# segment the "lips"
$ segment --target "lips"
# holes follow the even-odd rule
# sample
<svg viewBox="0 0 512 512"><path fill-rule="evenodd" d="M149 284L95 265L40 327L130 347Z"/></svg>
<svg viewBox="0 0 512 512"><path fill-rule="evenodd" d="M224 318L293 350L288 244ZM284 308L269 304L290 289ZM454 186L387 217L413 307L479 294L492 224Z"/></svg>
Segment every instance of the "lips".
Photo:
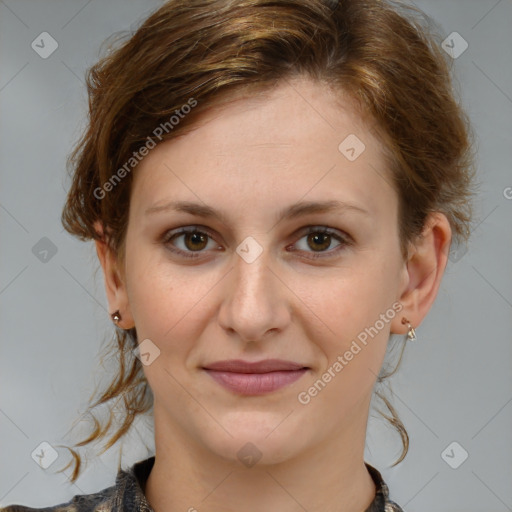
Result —
<svg viewBox="0 0 512 512"><path fill-rule="evenodd" d="M205 369L217 371L240 373L265 373L279 371L291 371L303 369L305 366L294 362L277 359L269 359L257 362L249 362L241 360L229 360L216 362L205 366Z"/></svg>
<svg viewBox="0 0 512 512"><path fill-rule="evenodd" d="M241 360L229 360L216 362L208 365L203 368L216 382L233 393L241 395L259 395L272 392L282 388L296 381L307 372L308 368L298 363L276 359L269 359L264 361L254 362L249 362Z"/></svg>

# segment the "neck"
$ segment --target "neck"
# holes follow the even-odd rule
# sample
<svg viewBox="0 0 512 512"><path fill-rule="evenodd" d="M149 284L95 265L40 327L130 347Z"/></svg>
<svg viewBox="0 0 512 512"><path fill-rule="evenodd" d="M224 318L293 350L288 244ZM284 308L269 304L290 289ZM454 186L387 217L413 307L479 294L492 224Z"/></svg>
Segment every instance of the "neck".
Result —
<svg viewBox="0 0 512 512"><path fill-rule="evenodd" d="M262 510L279 510L283 512L364 512L374 499L376 490L375 485L364 463L365 428L341 431L335 435L336 442L316 444L299 455L278 464L257 464L251 467L245 467L238 461L229 460L214 454L198 442L194 442L186 432L169 428L169 422L160 421L158 408L155 403L155 462L146 484L145 493L148 501L155 512L169 512L179 510L192 512L235 511L258 512ZM167 427L159 430L158 425Z"/></svg>

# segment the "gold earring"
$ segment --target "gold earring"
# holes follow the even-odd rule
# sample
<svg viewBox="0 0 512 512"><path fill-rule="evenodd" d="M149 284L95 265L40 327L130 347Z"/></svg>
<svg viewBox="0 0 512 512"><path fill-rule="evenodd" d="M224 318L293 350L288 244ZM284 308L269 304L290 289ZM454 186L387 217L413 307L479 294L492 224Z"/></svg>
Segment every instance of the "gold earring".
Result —
<svg viewBox="0 0 512 512"><path fill-rule="evenodd" d="M116 310L115 312L111 314L111 317L113 321L117 326L120 320L121 320L121 316L119 310Z"/></svg>
<svg viewBox="0 0 512 512"><path fill-rule="evenodd" d="M410 323L408 319L404 317L401 322L404 326L406 323L408 327L407 338L408 341L414 341L417 339L416 335L415 330Z"/></svg>

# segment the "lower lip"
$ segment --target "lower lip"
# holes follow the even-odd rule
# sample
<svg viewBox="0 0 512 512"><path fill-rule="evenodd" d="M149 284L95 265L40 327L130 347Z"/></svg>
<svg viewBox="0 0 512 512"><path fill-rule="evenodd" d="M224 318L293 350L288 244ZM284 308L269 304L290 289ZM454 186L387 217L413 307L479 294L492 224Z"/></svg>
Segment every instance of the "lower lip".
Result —
<svg viewBox="0 0 512 512"><path fill-rule="evenodd" d="M236 393L244 395L262 395L282 388L296 381L307 372L307 368L290 371L277 371L265 373L239 373L219 371L215 371L206 369L206 371L213 379L224 387Z"/></svg>

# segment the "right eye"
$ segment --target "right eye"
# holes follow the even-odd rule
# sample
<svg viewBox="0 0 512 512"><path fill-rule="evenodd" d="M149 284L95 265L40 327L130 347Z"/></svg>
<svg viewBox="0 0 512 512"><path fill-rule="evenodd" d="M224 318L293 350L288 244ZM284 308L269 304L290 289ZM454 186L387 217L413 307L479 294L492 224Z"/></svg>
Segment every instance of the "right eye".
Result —
<svg viewBox="0 0 512 512"><path fill-rule="evenodd" d="M214 243L212 233L208 230L194 226L184 228L180 228L165 233L162 239L162 243L173 252L188 258L195 258L199 257L201 253L205 252L204 250L208 245L208 239L212 241L210 249L219 248L218 244ZM181 239L182 248L178 247L175 241Z"/></svg>

